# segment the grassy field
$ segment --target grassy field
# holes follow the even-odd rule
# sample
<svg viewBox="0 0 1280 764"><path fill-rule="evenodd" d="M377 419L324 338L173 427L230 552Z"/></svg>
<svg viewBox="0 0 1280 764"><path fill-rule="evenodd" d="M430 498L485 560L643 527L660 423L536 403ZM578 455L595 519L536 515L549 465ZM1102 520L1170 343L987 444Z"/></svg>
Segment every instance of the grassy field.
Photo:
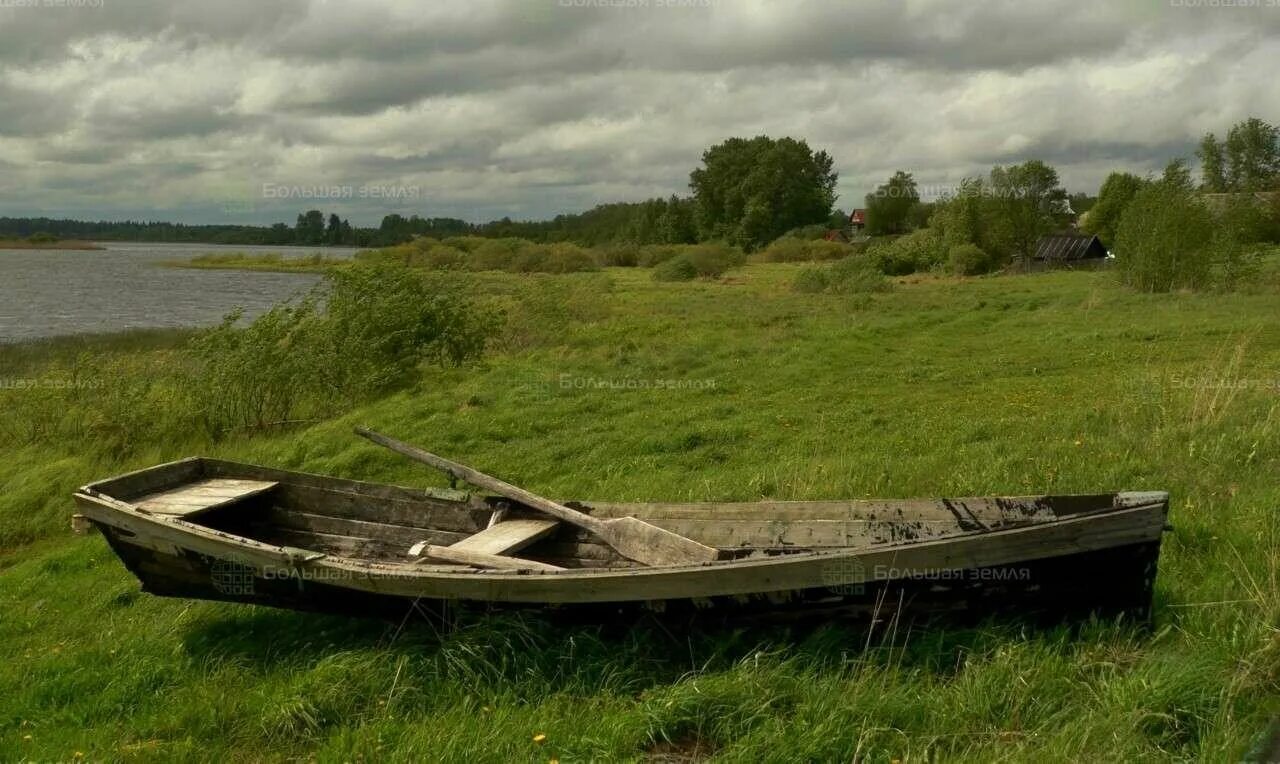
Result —
<svg viewBox="0 0 1280 764"><path fill-rule="evenodd" d="M920 761L1239 760L1280 707L1280 294L1273 270L1251 295L1138 295L1119 288L1110 273L1059 273L960 280L919 277L873 295L798 294L789 287L800 266L754 264L718 282L658 283L641 268L549 277L479 274L466 278L512 306L501 342L479 367L425 370L417 386L310 427L208 444L175 437L114 453L87 443L39 441L6 449L0 464L0 607L0 760L413 760ZM91 479L194 453L409 485L441 485L432 473L349 434L362 422L549 495L610 500L728 500L881 497L1168 489L1174 501L1161 561L1154 628L1104 622L1044 631L1006 620L973 628L915 625L884 636L847 623L799 633L778 628L680 636L649 623L619 638L590 627L559 627L532 615L468 619L447 634L418 619L386 624L146 597L97 536L73 537L67 529L71 489ZM143 362L169 353L177 339L163 334L1 349L2 377L41 380L88 346ZM0 390L10 416L20 416L28 389Z"/></svg>

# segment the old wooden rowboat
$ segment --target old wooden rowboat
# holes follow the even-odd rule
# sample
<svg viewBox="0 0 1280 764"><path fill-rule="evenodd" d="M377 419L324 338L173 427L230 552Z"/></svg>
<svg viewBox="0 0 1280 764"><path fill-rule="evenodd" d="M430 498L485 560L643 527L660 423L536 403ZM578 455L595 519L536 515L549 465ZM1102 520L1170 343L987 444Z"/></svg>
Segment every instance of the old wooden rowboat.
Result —
<svg viewBox="0 0 1280 764"><path fill-rule="evenodd" d="M1169 497L1164 492L1126 492L1085 495L907 500L767 501L748 503L569 503L597 518L633 516L720 550L722 559L706 563L643 568L586 533L496 497L451 490L411 488L327 477L195 457L93 483L75 492L76 505L151 594L354 614L393 615L413 606L471 603L491 607L542 607L579 615L633 609L670 613L826 613L883 617L904 611L968 613L1126 614L1147 619ZM513 556L510 570L416 556L426 546Z"/></svg>

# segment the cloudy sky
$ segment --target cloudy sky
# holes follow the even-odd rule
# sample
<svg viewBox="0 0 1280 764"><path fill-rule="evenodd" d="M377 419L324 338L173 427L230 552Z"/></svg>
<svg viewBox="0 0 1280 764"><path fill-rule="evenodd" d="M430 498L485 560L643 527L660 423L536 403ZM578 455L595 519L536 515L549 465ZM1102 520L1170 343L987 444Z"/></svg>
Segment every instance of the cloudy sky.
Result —
<svg viewBox="0 0 1280 764"><path fill-rule="evenodd" d="M926 193L992 166L1037 157L1057 166L1069 190L1093 191L1112 168L1154 172L1171 157L1190 154L1199 135L1252 115L1280 123L1280 0L1011 1L769 2L752 0L469 0L424 2L292 0L0 0L0 214L258 223L290 219L308 205L338 211L360 224L375 224L386 211L466 218L541 218L606 202L683 192L704 148L729 136L794 135L834 155L845 209L898 168L912 171ZM289 196L309 193L349 196L316 204Z"/></svg>

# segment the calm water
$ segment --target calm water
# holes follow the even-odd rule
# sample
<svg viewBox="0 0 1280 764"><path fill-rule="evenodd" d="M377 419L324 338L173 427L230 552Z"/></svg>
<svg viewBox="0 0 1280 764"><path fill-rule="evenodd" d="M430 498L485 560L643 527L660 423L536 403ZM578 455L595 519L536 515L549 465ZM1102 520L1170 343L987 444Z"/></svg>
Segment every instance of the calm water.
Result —
<svg viewBox="0 0 1280 764"><path fill-rule="evenodd" d="M319 251L331 256L351 256L355 249L334 248L225 246L201 244L103 243L107 250L89 251L29 250L0 250L0 342L91 332L103 332L139 328L204 326L214 324L235 307L243 307L248 315L257 315L279 301L306 290L320 279L316 274L301 274L182 269L158 266L161 261L189 259L205 252L273 252L300 256Z"/></svg>

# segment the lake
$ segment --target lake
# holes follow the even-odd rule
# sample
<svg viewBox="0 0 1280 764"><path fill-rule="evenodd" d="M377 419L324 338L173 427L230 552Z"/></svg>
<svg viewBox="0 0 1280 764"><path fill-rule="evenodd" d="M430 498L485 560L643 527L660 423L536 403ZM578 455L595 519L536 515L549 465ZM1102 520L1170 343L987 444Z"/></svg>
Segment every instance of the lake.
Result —
<svg viewBox="0 0 1280 764"><path fill-rule="evenodd" d="M106 332L140 328L198 327L215 324L229 311L242 306L248 316L258 315L280 301L310 288L320 279L319 275L171 268L158 264L167 260L187 260L207 252L280 253L287 257L308 255L317 252L336 257L352 256L356 249L298 247L116 242L101 242L107 249L94 251L0 250L0 343L90 332Z"/></svg>

